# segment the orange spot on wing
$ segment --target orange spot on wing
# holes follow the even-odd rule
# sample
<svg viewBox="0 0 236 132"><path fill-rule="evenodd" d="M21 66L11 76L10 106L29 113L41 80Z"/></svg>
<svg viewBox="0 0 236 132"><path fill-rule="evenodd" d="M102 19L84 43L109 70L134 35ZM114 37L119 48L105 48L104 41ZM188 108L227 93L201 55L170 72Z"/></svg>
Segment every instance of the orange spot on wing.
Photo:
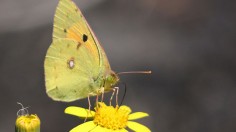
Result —
<svg viewBox="0 0 236 132"><path fill-rule="evenodd" d="M92 57L93 55L93 60L94 58L97 62L98 64L99 62L99 52L94 41L93 40L91 36L88 36L88 39L85 43L83 40L83 34L85 34L85 30L84 30L81 25L80 27L82 28L80 29L79 30L79 25L75 24L73 25L75 26L70 27L72 28L67 29L67 36L65 37L73 39L77 41L78 41L77 50L78 48L79 50L78 45L79 47L83 45L84 46L87 48L89 55L90 53Z"/></svg>
<svg viewBox="0 0 236 132"><path fill-rule="evenodd" d="M75 33L77 32L73 30L75 29L69 29L67 32L67 38L71 38L77 40L79 42L83 41L82 40L78 33Z"/></svg>

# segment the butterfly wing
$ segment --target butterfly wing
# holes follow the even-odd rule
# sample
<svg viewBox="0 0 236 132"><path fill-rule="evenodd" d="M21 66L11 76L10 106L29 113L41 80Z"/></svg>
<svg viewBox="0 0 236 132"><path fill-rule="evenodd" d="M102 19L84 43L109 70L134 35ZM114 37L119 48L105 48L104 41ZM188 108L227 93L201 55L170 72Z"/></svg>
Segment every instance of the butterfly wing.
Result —
<svg viewBox="0 0 236 132"><path fill-rule="evenodd" d="M97 90L102 87L101 86L103 82L101 78L106 74L106 71L110 71L110 66L107 59L106 55L83 16L81 12L74 3L70 0L60 0L56 10L54 20L53 37L53 41L47 52L44 65L45 69L46 90L49 97L55 100L68 102L87 97L90 92L96 94Z"/></svg>
<svg viewBox="0 0 236 132"><path fill-rule="evenodd" d="M90 51L84 46L78 44L76 40L70 39L58 39L52 43L47 52L45 60L45 67L46 87L46 91L49 96L55 100L68 102L76 100L82 98L87 97L88 93L92 93L96 91L97 86L94 83L94 79L99 75L98 70L99 72L99 67L94 67L93 57L86 52Z"/></svg>
<svg viewBox="0 0 236 132"><path fill-rule="evenodd" d="M54 19L53 37L53 41L54 41L60 38L70 38L74 39L79 42L83 42L83 39L87 38L88 43L90 43L90 45L86 45L91 51L91 53L93 53L96 60L97 62L98 60L101 67L102 68L110 69L110 66L108 60L104 51L96 37L87 22L80 10L73 1L69 0L60 0L60 1L57 7L56 12Z"/></svg>

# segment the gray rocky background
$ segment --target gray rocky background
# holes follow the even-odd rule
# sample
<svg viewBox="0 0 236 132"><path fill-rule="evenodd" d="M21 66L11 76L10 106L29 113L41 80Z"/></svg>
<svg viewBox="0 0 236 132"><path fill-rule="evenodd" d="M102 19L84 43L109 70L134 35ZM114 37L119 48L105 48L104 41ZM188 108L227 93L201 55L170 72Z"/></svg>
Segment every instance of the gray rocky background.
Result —
<svg viewBox="0 0 236 132"><path fill-rule="evenodd" d="M118 72L122 71L141 70L152 70L152 75L122 75L121 80L127 84L127 91L125 99L123 103L132 107L133 111L143 111L149 113L150 117L137 121L147 126L154 132L236 132L236 107L235 103L236 97L236 25L236 2L232 0L171 0L173 1L162 0L75 0L76 4L80 7L83 13L100 41L106 52L113 70ZM15 103L20 102L29 107L30 113L36 113L41 119L41 132L63 132L67 131L84 121L76 117L64 114L64 110L67 106L74 105L81 106L86 108L88 104L86 99L68 103L57 102L53 101L46 95L44 83L43 67L44 57L51 42L51 38L54 12L57 5L58 0L0 0L0 90L0 132L10 132L14 131L14 126L17 110L21 107ZM120 97L124 93L124 89L121 85L120 92ZM107 99L110 95L106 94Z"/></svg>

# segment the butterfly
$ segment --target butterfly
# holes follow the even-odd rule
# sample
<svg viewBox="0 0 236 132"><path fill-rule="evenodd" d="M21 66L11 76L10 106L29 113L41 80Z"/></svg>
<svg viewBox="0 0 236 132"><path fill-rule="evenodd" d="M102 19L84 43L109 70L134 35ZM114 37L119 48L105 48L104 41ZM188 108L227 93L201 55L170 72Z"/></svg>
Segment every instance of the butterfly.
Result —
<svg viewBox="0 0 236 132"><path fill-rule="evenodd" d="M57 101L70 102L88 97L88 95L97 95L105 91L110 91L113 87L119 80L118 75L113 71L111 69L109 62L105 53L99 42L88 24L80 10L73 1L69 0L60 0L55 12L53 28L53 34L52 43L48 49L46 55L44 63L44 68L46 91L47 95L53 99Z"/></svg>

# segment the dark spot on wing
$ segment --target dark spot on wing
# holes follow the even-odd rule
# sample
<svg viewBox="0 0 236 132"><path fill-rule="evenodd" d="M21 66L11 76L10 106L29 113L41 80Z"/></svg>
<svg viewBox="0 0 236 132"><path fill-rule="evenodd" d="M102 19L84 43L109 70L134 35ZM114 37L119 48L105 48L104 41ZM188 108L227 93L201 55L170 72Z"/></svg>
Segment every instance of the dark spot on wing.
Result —
<svg viewBox="0 0 236 132"><path fill-rule="evenodd" d="M83 35L83 42L86 42L88 40L88 36L84 34Z"/></svg>
<svg viewBox="0 0 236 132"><path fill-rule="evenodd" d="M67 33L67 31L68 30L64 29L64 32Z"/></svg>

